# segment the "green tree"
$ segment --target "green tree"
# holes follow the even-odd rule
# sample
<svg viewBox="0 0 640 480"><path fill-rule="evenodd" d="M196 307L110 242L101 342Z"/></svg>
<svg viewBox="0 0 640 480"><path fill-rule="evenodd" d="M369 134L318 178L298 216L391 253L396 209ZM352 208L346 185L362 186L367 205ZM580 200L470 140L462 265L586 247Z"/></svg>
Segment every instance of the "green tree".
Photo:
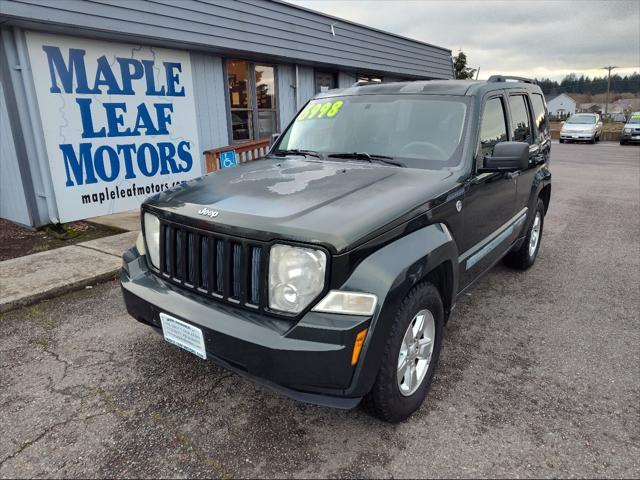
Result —
<svg viewBox="0 0 640 480"><path fill-rule="evenodd" d="M453 57L453 61L454 69L455 79L473 79L475 75L476 69L471 68L467 67L467 58L465 54L459 49L458 55Z"/></svg>

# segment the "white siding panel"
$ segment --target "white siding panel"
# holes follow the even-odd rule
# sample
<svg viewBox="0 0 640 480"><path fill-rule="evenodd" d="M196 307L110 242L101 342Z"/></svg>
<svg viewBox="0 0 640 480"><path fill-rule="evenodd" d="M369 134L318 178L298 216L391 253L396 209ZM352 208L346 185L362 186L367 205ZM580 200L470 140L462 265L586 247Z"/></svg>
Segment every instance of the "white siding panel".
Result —
<svg viewBox="0 0 640 480"><path fill-rule="evenodd" d="M279 128L279 132L282 132L297 112L296 102L295 81L295 66L282 64L277 66L277 78L278 82L277 89L278 94Z"/></svg>
<svg viewBox="0 0 640 480"><path fill-rule="evenodd" d="M221 59L217 56L196 52L191 52L191 59L194 88L195 107L198 127L199 143L202 151L223 146L229 145L228 120L226 107L225 84L224 73ZM206 169L205 161L203 163L203 174Z"/></svg>
<svg viewBox="0 0 640 480"><path fill-rule="evenodd" d="M298 66L298 86L299 90L298 95L299 108L303 106L307 101L315 95L314 71L312 67L304 66Z"/></svg>
<svg viewBox="0 0 640 480"><path fill-rule="evenodd" d="M355 83L356 79L355 73L347 72L340 71L338 77L338 88L346 88L350 87Z"/></svg>
<svg viewBox="0 0 640 480"><path fill-rule="evenodd" d="M125 1L103 0L2 0L3 13L14 18L55 24L76 29L110 32L119 36L132 35L204 47L219 55L233 51L267 55L294 62L299 61L425 78L452 78L451 50L449 50L380 31L284 3L260 0L181 0L129 0ZM332 24L336 34L331 33Z"/></svg>
<svg viewBox="0 0 640 480"><path fill-rule="evenodd" d="M0 217L22 224L27 225L31 224L24 191L18 165L18 160L16 151L5 99L3 86L0 81Z"/></svg>

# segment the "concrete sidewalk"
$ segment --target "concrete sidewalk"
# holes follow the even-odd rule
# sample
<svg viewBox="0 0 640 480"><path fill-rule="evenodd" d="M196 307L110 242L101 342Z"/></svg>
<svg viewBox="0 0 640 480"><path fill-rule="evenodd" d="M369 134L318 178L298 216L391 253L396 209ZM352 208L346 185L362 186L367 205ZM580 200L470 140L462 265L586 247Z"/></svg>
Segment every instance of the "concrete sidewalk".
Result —
<svg viewBox="0 0 640 480"><path fill-rule="evenodd" d="M121 234L110 236L0 262L0 312L5 312L21 306L32 304L48 298L114 277L121 265L121 254L134 244L138 233L136 230Z"/></svg>

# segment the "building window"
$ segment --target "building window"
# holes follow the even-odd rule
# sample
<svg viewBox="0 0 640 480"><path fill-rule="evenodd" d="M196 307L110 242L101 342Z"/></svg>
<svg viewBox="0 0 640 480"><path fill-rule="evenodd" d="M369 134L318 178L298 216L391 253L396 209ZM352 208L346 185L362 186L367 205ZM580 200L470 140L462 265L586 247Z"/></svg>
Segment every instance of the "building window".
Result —
<svg viewBox="0 0 640 480"><path fill-rule="evenodd" d="M231 120L232 142L239 142L268 138L277 131L276 93L275 88L275 70L273 66L256 64L249 62L234 60L230 60L226 62Z"/></svg>
<svg viewBox="0 0 640 480"><path fill-rule="evenodd" d="M380 75L374 74L366 74L358 73L356 79L356 81L360 81L373 82L382 83L384 78Z"/></svg>
<svg viewBox="0 0 640 480"><path fill-rule="evenodd" d="M315 71L315 93L325 92L331 89L337 88L336 74L332 72L320 71Z"/></svg>

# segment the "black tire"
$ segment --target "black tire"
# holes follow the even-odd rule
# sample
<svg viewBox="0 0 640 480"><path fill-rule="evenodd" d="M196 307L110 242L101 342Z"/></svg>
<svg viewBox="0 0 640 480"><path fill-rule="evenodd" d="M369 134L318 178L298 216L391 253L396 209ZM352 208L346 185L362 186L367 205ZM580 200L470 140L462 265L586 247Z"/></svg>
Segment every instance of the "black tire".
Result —
<svg viewBox="0 0 640 480"><path fill-rule="evenodd" d="M594 136L593 138L589 140L590 145L591 144L595 144L596 142L596 137Z"/></svg>
<svg viewBox="0 0 640 480"><path fill-rule="evenodd" d="M561 139L559 139L559 143L561 143L561 144L565 142L565 140Z"/></svg>
<svg viewBox="0 0 640 480"><path fill-rule="evenodd" d="M372 389L363 399L362 406L367 413L384 421L394 423L402 421L420 408L429 389L439 357L444 329L444 317L443 304L439 293L436 287L430 283L424 282L414 287L403 300L394 320L389 336L385 345L381 366ZM409 396L403 396L398 385L397 374L397 368L401 345L405 333L419 311L427 308L433 314L435 330L434 345L430 361L425 375L416 391Z"/></svg>
<svg viewBox="0 0 640 480"><path fill-rule="evenodd" d="M529 268L534 264L541 245L544 223L544 204L542 200L538 198L535 212L530 217L527 229L527 233L523 242L519 249L513 250L506 255L504 259L504 263L513 268L521 270L525 270ZM529 248L535 220L537 215L539 215L540 221L539 231L537 243L535 249L531 254Z"/></svg>
<svg viewBox="0 0 640 480"><path fill-rule="evenodd" d="M624 140L620 140L620 145L626 145L626 142Z"/></svg>

